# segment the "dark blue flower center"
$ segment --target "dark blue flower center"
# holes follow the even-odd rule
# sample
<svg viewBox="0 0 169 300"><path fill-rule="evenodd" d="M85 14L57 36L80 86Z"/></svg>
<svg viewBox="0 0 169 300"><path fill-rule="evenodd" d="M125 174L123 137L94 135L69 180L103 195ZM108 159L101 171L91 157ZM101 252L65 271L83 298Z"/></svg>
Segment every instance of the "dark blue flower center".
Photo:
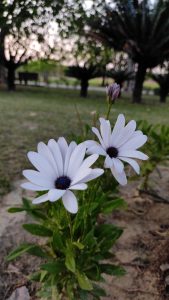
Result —
<svg viewBox="0 0 169 300"><path fill-rule="evenodd" d="M70 187L70 185L71 181L69 177L65 176L60 176L62 177L57 178L55 182L55 187L58 189L65 190Z"/></svg>
<svg viewBox="0 0 169 300"><path fill-rule="evenodd" d="M106 150L107 154L111 157L109 158L116 158L118 155L118 149L114 147L110 147Z"/></svg>

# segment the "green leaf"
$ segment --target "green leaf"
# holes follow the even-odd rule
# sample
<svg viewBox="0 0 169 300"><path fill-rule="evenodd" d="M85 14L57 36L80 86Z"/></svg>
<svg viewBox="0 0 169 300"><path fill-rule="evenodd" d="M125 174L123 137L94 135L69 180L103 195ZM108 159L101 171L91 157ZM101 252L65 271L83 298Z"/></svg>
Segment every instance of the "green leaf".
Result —
<svg viewBox="0 0 169 300"><path fill-rule="evenodd" d="M82 243L78 242L73 242L73 246L74 244L78 249L82 250L84 247L84 245Z"/></svg>
<svg viewBox="0 0 169 300"><path fill-rule="evenodd" d="M45 258L49 257L48 254L43 251L40 246L36 245L34 246L27 251L29 254L39 257Z"/></svg>
<svg viewBox="0 0 169 300"><path fill-rule="evenodd" d="M32 248L35 246L31 244L23 244L21 245L13 251L9 253L9 254L6 258L7 261L10 261L17 258L19 256L27 252Z"/></svg>
<svg viewBox="0 0 169 300"><path fill-rule="evenodd" d="M23 224L23 228L29 232L30 233L34 235L46 237L48 237L52 236L52 231L46 227L43 226L38 224L35 224L31 223L33 224Z"/></svg>
<svg viewBox="0 0 169 300"><path fill-rule="evenodd" d="M109 264L101 264L100 267L101 272L107 274L117 276L122 276L126 274L126 272L123 267Z"/></svg>
<svg viewBox="0 0 169 300"><path fill-rule="evenodd" d="M75 264L75 260L73 254L71 250L67 249L66 252L66 257L65 264L68 270L69 270L74 273L75 273L76 268Z"/></svg>
<svg viewBox="0 0 169 300"><path fill-rule="evenodd" d="M83 273L80 273L78 270L76 274L77 276L77 278L80 288L84 290L90 291L94 288L93 287L87 276Z"/></svg>
<svg viewBox="0 0 169 300"><path fill-rule="evenodd" d="M14 213L21 212L25 211L25 209L21 207L12 207L8 209L9 214L10 213Z"/></svg>
<svg viewBox="0 0 169 300"><path fill-rule="evenodd" d="M55 250L63 251L65 250L65 246L64 246L61 233L58 231L56 233L56 230L53 234L53 244L54 250L57 249Z"/></svg>
<svg viewBox="0 0 169 300"><path fill-rule="evenodd" d="M99 297L106 297L107 295L105 291L105 290L98 286L99 285L94 284L93 286L92 295Z"/></svg>
<svg viewBox="0 0 169 300"><path fill-rule="evenodd" d="M127 204L124 200L119 198L120 199L117 199L110 201L104 203L103 205L102 212L106 214L109 213L110 213L115 210L121 209L125 209L127 208Z"/></svg>
<svg viewBox="0 0 169 300"><path fill-rule="evenodd" d="M48 263L41 265L41 269L44 270L48 271L48 273L54 274L58 274L62 272L65 269L64 266L63 262L59 261L54 262Z"/></svg>

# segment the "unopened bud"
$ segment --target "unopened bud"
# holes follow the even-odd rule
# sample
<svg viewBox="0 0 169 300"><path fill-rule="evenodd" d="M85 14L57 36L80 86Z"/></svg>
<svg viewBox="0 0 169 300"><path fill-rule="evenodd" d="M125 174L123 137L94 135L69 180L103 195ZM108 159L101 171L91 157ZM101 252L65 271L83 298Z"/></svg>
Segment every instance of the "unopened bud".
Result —
<svg viewBox="0 0 169 300"><path fill-rule="evenodd" d="M120 91L120 85L116 83L114 83L110 85L107 87L107 93L109 100L109 101L114 102L116 102L114 101L118 98Z"/></svg>

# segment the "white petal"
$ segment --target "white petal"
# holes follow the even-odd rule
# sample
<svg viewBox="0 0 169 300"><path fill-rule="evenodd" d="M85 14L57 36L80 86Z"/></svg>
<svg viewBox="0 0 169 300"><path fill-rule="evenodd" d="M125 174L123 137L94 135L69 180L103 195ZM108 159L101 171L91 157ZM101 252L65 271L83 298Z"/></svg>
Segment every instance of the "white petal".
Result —
<svg viewBox="0 0 169 300"><path fill-rule="evenodd" d="M49 200L52 202L55 202L56 201L63 196L66 191L67 190L55 189L51 189L48 193Z"/></svg>
<svg viewBox="0 0 169 300"><path fill-rule="evenodd" d="M79 169L79 170L74 177L73 180L71 184L73 185L80 182L80 181L84 181L82 180L91 173L92 169L88 168L86 169Z"/></svg>
<svg viewBox="0 0 169 300"><path fill-rule="evenodd" d="M110 123L109 121L104 119L105 118L101 118L99 119L100 121L100 125L101 123L100 128L102 137L106 148L108 148L110 146L111 142L110 140L111 136L111 128Z"/></svg>
<svg viewBox="0 0 169 300"><path fill-rule="evenodd" d="M98 129L94 127L92 127L92 129L93 133L97 136L99 140L101 145L102 145L102 147L106 149L106 146L103 139L102 138Z"/></svg>
<svg viewBox="0 0 169 300"><path fill-rule="evenodd" d="M46 176L45 175L33 170L25 170L24 169L23 174L28 180L34 184L36 184L45 188L46 188L46 190L54 187L54 181L51 180Z"/></svg>
<svg viewBox="0 0 169 300"><path fill-rule="evenodd" d="M85 183L97 178L97 177L101 176L104 172L104 170L99 168L94 168L96 169L92 169L91 173L84 178L83 179L81 182L85 182Z"/></svg>
<svg viewBox="0 0 169 300"><path fill-rule="evenodd" d="M52 154L50 150L46 144L42 142L38 143L37 149L39 154L47 159L48 161L55 170L55 171L58 177L59 173L58 175L58 169L56 163Z"/></svg>
<svg viewBox="0 0 169 300"><path fill-rule="evenodd" d="M122 173L124 168L124 166L122 162L117 158L113 158L112 160L113 160L114 169L115 169L117 173Z"/></svg>
<svg viewBox="0 0 169 300"><path fill-rule="evenodd" d="M64 162L66 154L66 153L68 149L68 145L67 142L64 137L60 137L57 142L58 142L58 146L59 145L63 160Z"/></svg>
<svg viewBox="0 0 169 300"><path fill-rule="evenodd" d="M122 185L126 185L127 184L127 180L125 172L123 170L121 173L117 173L114 167L112 167L111 170L112 174L118 182L118 183Z"/></svg>
<svg viewBox="0 0 169 300"><path fill-rule="evenodd" d="M118 147L119 147L125 143L127 141L128 141L129 138L132 137L133 134L136 128L136 122L133 120L131 120L121 131L121 132L117 138L116 140L116 144L114 144Z"/></svg>
<svg viewBox="0 0 169 300"><path fill-rule="evenodd" d="M94 146L99 145L99 143L95 141L91 140L88 140L84 142L87 148L93 147Z"/></svg>
<svg viewBox="0 0 169 300"><path fill-rule="evenodd" d="M78 209L78 205L77 200L75 196L71 191L67 190L65 194L64 194L62 198L63 204L66 210L70 212L71 213L77 213Z"/></svg>
<svg viewBox="0 0 169 300"><path fill-rule="evenodd" d="M47 194L40 196L34 199L33 200L32 202L33 204L37 204L45 202L49 200L48 194Z"/></svg>
<svg viewBox="0 0 169 300"><path fill-rule="evenodd" d="M66 155L64 165L64 175L68 174L67 173L68 168L71 155L75 148L76 148L77 144L75 142L71 142L69 145Z"/></svg>
<svg viewBox="0 0 169 300"><path fill-rule="evenodd" d="M111 142L113 146L115 142L117 137L118 137L121 132L122 129L124 129L125 123L125 118L123 114L120 114L118 117L112 132L111 137Z"/></svg>
<svg viewBox="0 0 169 300"><path fill-rule="evenodd" d="M82 143L78 145L74 150L71 155L68 168L67 172L66 176L67 175L71 178L73 178L75 175L80 166L81 165L85 155L86 151L86 147L84 143Z"/></svg>
<svg viewBox="0 0 169 300"><path fill-rule="evenodd" d="M76 184L69 187L71 188L68 189L73 190L83 190L87 189L87 185L84 183L78 183L80 184Z"/></svg>
<svg viewBox="0 0 169 300"><path fill-rule="evenodd" d="M99 145L96 145L92 147L87 150L87 154L94 154L94 153L105 156L107 155L105 150L103 149L101 145L97 144Z"/></svg>
<svg viewBox="0 0 169 300"><path fill-rule="evenodd" d="M99 155L98 154L94 154L90 156L84 160L80 167L81 168L90 168L91 165L94 164L97 159L98 159Z"/></svg>
<svg viewBox="0 0 169 300"><path fill-rule="evenodd" d="M28 182L21 184L21 186L22 188L34 191L41 191L48 190L44 187L43 187L33 184L29 182Z"/></svg>
<svg viewBox="0 0 169 300"><path fill-rule="evenodd" d="M107 168L111 168L113 164L113 160L111 159L109 155L107 155L104 163L104 167Z"/></svg>
<svg viewBox="0 0 169 300"><path fill-rule="evenodd" d="M119 157L126 157L137 158L143 160L147 160L148 158L149 157L145 154L139 151L135 150L120 150L119 153Z"/></svg>
<svg viewBox="0 0 169 300"><path fill-rule="evenodd" d="M121 159L126 162L130 164L137 174L141 173L140 172L140 167L138 163L134 160L130 158L122 157L118 157Z"/></svg>
<svg viewBox="0 0 169 300"><path fill-rule="evenodd" d="M38 171L45 174L49 177L53 179L55 179L57 175L57 174L52 166L47 159L38 153L30 151L27 155L30 161Z"/></svg>
<svg viewBox="0 0 169 300"><path fill-rule="evenodd" d="M58 169L59 176L62 176L63 174L63 160L61 152L57 142L53 139L50 139L48 143L48 146L52 153L56 164Z"/></svg>
<svg viewBox="0 0 169 300"><path fill-rule="evenodd" d="M147 140L147 136L145 135L140 135L138 136L137 136L128 140L129 141L125 143L120 149L121 150L127 150L131 149L134 150L140 147L145 144Z"/></svg>

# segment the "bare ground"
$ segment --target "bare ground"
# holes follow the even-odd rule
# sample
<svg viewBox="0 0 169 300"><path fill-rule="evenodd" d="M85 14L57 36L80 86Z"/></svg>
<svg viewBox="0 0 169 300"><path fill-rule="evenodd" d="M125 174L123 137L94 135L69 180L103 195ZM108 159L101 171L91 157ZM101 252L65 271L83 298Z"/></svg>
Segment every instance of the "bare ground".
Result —
<svg viewBox="0 0 169 300"><path fill-rule="evenodd" d="M139 182L132 182L125 187L121 189L121 193L125 198L128 203L128 211L115 212L108 220L124 228L124 233L118 242L114 249L118 260L125 268L128 273L123 277L117 278L106 276L108 299L117 300L165 300L169 299L169 207L169 169L166 167L160 167L162 178L160 178L158 173L154 172L151 177L151 186L155 195L159 195L162 199L143 193L139 195L138 190ZM21 191L19 187L19 181L14 186L12 192L2 198L0 214L0 300L8 299L13 290L22 285L27 286L32 300L35 299L34 294L35 286L28 281L27 276L34 268L36 259L29 256L25 256L18 260L7 265L4 260L5 255L14 247L25 240L29 240L30 236L22 230L21 225L27 218L24 213L12 215L6 212L7 208L19 203L21 198Z"/></svg>

